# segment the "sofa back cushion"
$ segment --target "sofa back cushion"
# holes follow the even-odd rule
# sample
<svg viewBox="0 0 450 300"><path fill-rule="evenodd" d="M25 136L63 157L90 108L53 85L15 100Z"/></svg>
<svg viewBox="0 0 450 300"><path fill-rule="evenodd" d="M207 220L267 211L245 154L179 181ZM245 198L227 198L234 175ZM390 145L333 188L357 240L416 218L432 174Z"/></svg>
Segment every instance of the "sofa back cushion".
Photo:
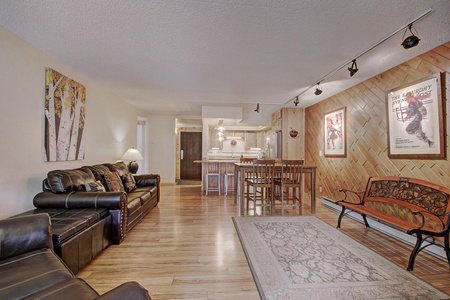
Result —
<svg viewBox="0 0 450 300"><path fill-rule="evenodd" d="M73 191L79 191L83 190L84 184L89 183L97 181L96 180L93 174L89 169L83 168L78 169L62 170L55 170L48 172L47 177L47 181L48 185L53 193L61 193Z"/></svg>
<svg viewBox="0 0 450 300"><path fill-rule="evenodd" d="M119 161L113 164L109 163L108 163L103 164L111 170L109 171L118 173L119 177L121 177L129 173L130 173L126 164L122 161Z"/></svg>
<svg viewBox="0 0 450 300"><path fill-rule="evenodd" d="M106 183L104 180L104 176L103 175L111 172L109 168L103 164L96 164L98 165L86 166L82 167L91 170L94 175L96 179L97 180L98 180L106 187L107 184Z"/></svg>

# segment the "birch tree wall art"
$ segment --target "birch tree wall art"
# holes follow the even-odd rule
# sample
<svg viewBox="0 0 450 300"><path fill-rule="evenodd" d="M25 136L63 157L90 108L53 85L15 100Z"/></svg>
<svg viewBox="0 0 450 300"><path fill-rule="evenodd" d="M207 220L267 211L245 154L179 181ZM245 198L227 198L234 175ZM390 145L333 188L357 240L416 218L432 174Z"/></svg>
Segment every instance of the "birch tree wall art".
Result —
<svg viewBox="0 0 450 300"><path fill-rule="evenodd" d="M84 86L69 78L50 68L46 68L45 115L45 127L44 160L48 162L53 161L84 160L84 149L83 134L85 119L86 91Z"/></svg>

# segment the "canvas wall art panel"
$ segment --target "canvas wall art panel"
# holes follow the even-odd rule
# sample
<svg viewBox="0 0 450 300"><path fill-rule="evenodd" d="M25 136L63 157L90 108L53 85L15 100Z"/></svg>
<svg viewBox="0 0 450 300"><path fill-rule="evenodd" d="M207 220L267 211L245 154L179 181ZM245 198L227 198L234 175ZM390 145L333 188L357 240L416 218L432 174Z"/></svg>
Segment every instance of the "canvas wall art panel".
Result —
<svg viewBox="0 0 450 300"><path fill-rule="evenodd" d="M44 161L48 162L57 161L84 160L84 146L83 135L85 120L86 90L84 86L73 80L50 68L46 68L45 87L45 110L44 108L45 119Z"/></svg>

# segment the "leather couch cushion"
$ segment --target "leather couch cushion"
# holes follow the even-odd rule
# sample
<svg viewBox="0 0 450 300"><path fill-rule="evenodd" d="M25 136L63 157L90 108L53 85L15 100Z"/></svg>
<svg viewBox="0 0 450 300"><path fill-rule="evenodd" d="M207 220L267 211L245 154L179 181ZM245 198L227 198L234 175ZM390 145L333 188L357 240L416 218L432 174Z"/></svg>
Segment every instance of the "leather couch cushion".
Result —
<svg viewBox="0 0 450 300"><path fill-rule="evenodd" d="M49 249L40 249L6 259L0 262L0 274L9 274L6 276L0 276L0 299L19 299L32 294L39 290L47 288L57 283L74 277L72 273L68 270L58 257Z"/></svg>
<svg viewBox="0 0 450 300"><path fill-rule="evenodd" d="M105 182L108 189L108 191L121 192L125 192L124 185L123 187L122 181L118 174L114 172L110 172L112 173L104 174L103 177Z"/></svg>
<svg viewBox="0 0 450 300"><path fill-rule="evenodd" d="M126 192L130 192L137 188L136 183L136 182L132 174L131 173L127 173L127 174L121 176L122 181Z"/></svg>
<svg viewBox="0 0 450 300"><path fill-rule="evenodd" d="M127 166L123 161L120 161L113 164L109 163L105 163L104 165L109 168L111 172L115 172L119 174L119 176L122 176L127 174L130 173Z"/></svg>
<svg viewBox="0 0 450 300"><path fill-rule="evenodd" d="M84 165L83 169L89 169L94 175L97 181L99 179L106 188L106 181L105 183L102 175L103 175L111 172L108 167L103 164L97 164L99 165L85 166Z"/></svg>
<svg viewBox="0 0 450 300"><path fill-rule="evenodd" d="M83 280L78 278L74 278L59 283L46 289L44 289L27 297L21 300L30 299L28 300L35 299L55 299L74 300L95 299L100 295Z"/></svg>
<svg viewBox="0 0 450 300"><path fill-rule="evenodd" d="M87 183L95 182L96 180L93 173L89 169L83 168L78 169L64 170L55 170L48 172L47 177L47 182L50 188L53 193L61 193L73 191L78 191L83 190L83 185Z"/></svg>
<svg viewBox="0 0 450 300"><path fill-rule="evenodd" d="M84 190L88 192L106 192L106 188L105 187L100 180L97 180L97 181L89 183L84 184Z"/></svg>

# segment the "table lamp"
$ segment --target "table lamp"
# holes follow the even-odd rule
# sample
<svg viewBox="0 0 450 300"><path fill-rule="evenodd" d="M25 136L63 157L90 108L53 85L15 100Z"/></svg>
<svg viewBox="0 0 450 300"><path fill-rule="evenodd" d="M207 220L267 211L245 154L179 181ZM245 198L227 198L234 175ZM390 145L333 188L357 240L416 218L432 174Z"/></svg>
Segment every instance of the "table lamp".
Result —
<svg viewBox="0 0 450 300"><path fill-rule="evenodd" d="M134 148L129 148L123 156L122 159L125 160L130 161L128 167L131 173L135 175L138 170L139 166L137 162L135 161L139 161L143 160L143 157L138 150Z"/></svg>

